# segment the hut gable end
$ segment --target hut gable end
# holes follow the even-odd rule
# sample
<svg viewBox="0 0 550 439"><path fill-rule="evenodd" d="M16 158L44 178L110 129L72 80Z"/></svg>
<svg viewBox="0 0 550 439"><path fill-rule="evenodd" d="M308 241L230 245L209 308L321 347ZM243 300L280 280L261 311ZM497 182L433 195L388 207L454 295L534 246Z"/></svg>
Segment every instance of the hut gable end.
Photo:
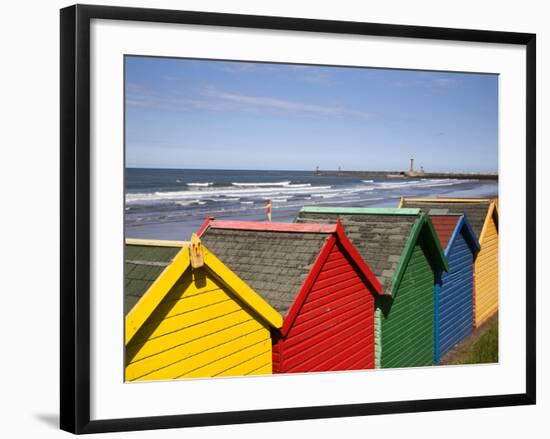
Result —
<svg viewBox="0 0 550 439"><path fill-rule="evenodd" d="M274 373L343 370L370 368L375 366L374 321L375 296L381 293L381 285L344 232L342 225L338 222L331 224L297 224L225 221L211 219L201 230L202 241L216 252L223 261L285 317L280 331L272 331L273 344L272 361Z"/></svg>
<svg viewBox="0 0 550 439"><path fill-rule="evenodd" d="M415 215L379 215L343 214L301 211L297 221L301 223L315 222L334 223L340 218L346 234L378 279L385 292L391 292L392 282L403 252L406 246L414 224L419 217Z"/></svg>
<svg viewBox="0 0 550 439"><path fill-rule="evenodd" d="M197 274L188 269L165 296L126 347L126 379L130 381L142 380L173 379L212 376L229 376L255 374L259 368L264 373L270 373L271 340L268 326L247 306L237 298L227 286L217 280L208 269L203 269ZM199 277L200 281L193 281L192 277Z"/></svg>
<svg viewBox="0 0 550 439"><path fill-rule="evenodd" d="M405 198L400 205L405 208L420 208L428 214L461 214L466 215L470 223L478 238L480 237L489 209L492 203L492 200L466 201L449 201L433 199L431 200L425 200L409 199Z"/></svg>
<svg viewBox="0 0 550 439"><path fill-rule="evenodd" d="M187 243L168 251L169 244L159 242L140 245L133 240L126 243L126 263L133 265L132 270L126 272L134 281L137 276L134 272L136 268L153 267L161 271L154 279L152 274L138 276L143 282L147 281L149 285L136 302L126 314L125 323L126 340L125 379L131 381L262 374L272 373L271 331L281 328L283 321L281 315L224 265L206 246L201 246L200 255L203 261L202 266L192 266L190 255L191 247Z"/></svg>
<svg viewBox="0 0 550 439"><path fill-rule="evenodd" d="M288 332L280 343L281 351L275 349L274 371L295 372L366 369L374 367L374 316L375 296L359 270L355 269L354 264L344 247L339 242L333 241L333 245L328 246L326 257L321 261L319 270L308 292L300 306L300 310L289 328Z"/></svg>
<svg viewBox="0 0 550 439"><path fill-rule="evenodd" d="M446 241L446 237L451 233L445 245L445 254L448 260L449 270L443 273L436 287L435 340L434 361L436 365L444 355L471 332L473 323L473 265L474 257L480 248L476 235L466 217L462 215L448 215L446 216L432 216L431 220L442 241Z"/></svg>

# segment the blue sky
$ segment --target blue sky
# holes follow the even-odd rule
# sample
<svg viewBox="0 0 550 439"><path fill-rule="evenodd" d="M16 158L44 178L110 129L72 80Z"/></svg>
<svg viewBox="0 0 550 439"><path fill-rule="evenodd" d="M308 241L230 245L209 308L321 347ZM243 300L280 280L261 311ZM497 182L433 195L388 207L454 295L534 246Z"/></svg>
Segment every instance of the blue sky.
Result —
<svg viewBox="0 0 550 439"><path fill-rule="evenodd" d="M126 166L132 167L174 168L311 170L318 166L322 169L367 170L405 170L411 157L427 171L498 171L498 77L493 75L355 68L212 61L140 57L126 57Z"/></svg>

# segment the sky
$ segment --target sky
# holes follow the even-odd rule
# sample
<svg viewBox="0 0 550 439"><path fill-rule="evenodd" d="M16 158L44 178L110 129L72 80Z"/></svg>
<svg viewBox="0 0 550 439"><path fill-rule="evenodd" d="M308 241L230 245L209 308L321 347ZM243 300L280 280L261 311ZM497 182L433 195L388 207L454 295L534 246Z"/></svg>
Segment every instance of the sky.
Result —
<svg viewBox="0 0 550 439"><path fill-rule="evenodd" d="M125 60L125 114L126 166L151 168L300 170L325 169L398 171L408 169L410 157L414 157L416 169L423 167L426 172L496 172L498 168L498 76L487 74L436 72L348 67L299 65L127 56Z"/></svg>

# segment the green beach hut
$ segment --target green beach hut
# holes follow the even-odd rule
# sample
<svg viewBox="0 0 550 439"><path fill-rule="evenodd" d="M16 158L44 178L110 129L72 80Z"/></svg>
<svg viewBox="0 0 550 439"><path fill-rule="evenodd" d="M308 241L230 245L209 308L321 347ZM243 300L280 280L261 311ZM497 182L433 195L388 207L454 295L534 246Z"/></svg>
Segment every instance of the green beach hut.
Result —
<svg viewBox="0 0 550 439"><path fill-rule="evenodd" d="M434 340L435 284L439 281L442 271L448 271L447 262L439 240L429 217L418 209L319 207L303 207L300 212L296 222L333 223L340 219L349 238L377 277L383 288L383 294L378 297L375 316L375 338L376 368L412 367L432 365L434 358Z"/></svg>

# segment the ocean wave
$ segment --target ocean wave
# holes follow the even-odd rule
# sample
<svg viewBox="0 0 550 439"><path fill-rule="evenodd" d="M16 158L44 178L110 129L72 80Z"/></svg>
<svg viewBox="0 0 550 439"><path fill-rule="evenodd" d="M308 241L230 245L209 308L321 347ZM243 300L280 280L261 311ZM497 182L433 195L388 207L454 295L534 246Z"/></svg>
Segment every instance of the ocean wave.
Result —
<svg viewBox="0 0 550 439"><path fill-rule="evenodd" d="M253 197L264 198L270 198L278 195L280 196L300 194L304 195L321 191L331 190L332 186L306 186L294 187L290 186L272 187L263 187L257 188L251 187L243 188L227 187L209 188L205 190L170 191L164 192L142 193L131 193L126 195L126 200L128 204L139 203L148 203L171 202L196 199L221 200L238 197L241 198L249 198Z"/></svg>
<svg viewBox="0 0 550 439"><path fill-rule="evenodd" d="M282 186L286 186L290 185L291 181L283 181L281 182L252 182L240 183L236 182L230 183L233 185L231 186L240 187L263 187Z"/></svg>
<svg viewBox="0 0 550 439"><path fill-rule="evenodd" d="M400 195L416 190L421 190L434 187L452 186L475 181L476 180L442 179L417 179L404 181L388 181L364 184L360 183L353 185L339 185L313 186L309 184L291 184L287 181L275 183L279 186L262 186L258 187L250 186L241 187L229 186L200 187L177 191L163 191L139 193L126 193L126 207L133 206L167 205L175 203L181 206L209 203L233 203L242 200L253 201L245 204L254 204L253 200L260 204L262 200L271 200L279 204L288 202L290 198L315 200L360 197L365 193L374 191L375 197L379 193L394 193L398 191Z"/></svg>
<svg viewBox="0 0 550 439"><path fill-rule="evenodd" d="M372 183L375 181L373 180L360 180L364 183Z"/></svg>
<svg viewBox="0 0 550 439"><path fill-rule="evenodd" d="M302 183L300 184L289 184L284 186L284 187L295 188L302 188L311 187L311 184L309 183Z"/></svg>
<svg viewBox="0 0 550 439"><path fill-rule="evenodd" d="M312 194L312 197L319 198L330 198L341 197L344 195L340 192L336 192L334 193L326 193Z"/></svg>
<svg viewBox="0 0 550 439"><path fill-rule="evenodd" d="M176 213L168 215L162 215L154 214L143 217L127 217L127 223L131 224L140 223L147 223L148 225L178 222L185 222L198 217L204 218L205 213L205 209L193 209L195 210L179 211ZM279 209L284 209L299 208L304 206L345 204L350 202L350 200L335 200L325 201L323 198L316 201L311 200L306 203L296 201L291 204L278 205L271 206L275 213ZM246 205L237 207L212 209L208 210L208 215L239 213L246 216L246 212L252 212L265 211L264 205ZM360 206L365 204L388 199L384 197L369 197L353 200L354 204Z"/></svg>
<svg viewBox="0 0 550 439"><path fill-rule="evenodd" d="M212 182L193 182L189 183L186 183L187 186L192 187L208 187L213 186L214 183Z"/></svg>
<svg viewBox="0 0 550 439"><path fill-rule="evenodd" d="M415 180L399 182L382 182L374 183L376 189L382 190L403 189L426 188L430 187L449 186L474 181L474 180L446 179L423 179L419 180Z"/></svg>
<svg viewBox="0 0 550 439"><path fill-rule="evenodd" d="M200 200L196 199L198 200L179 201L175 202L175 204L176 204L183 207L188 206L194 204L200 204ZM203 204L205 204L204 202Z"/></svg>

